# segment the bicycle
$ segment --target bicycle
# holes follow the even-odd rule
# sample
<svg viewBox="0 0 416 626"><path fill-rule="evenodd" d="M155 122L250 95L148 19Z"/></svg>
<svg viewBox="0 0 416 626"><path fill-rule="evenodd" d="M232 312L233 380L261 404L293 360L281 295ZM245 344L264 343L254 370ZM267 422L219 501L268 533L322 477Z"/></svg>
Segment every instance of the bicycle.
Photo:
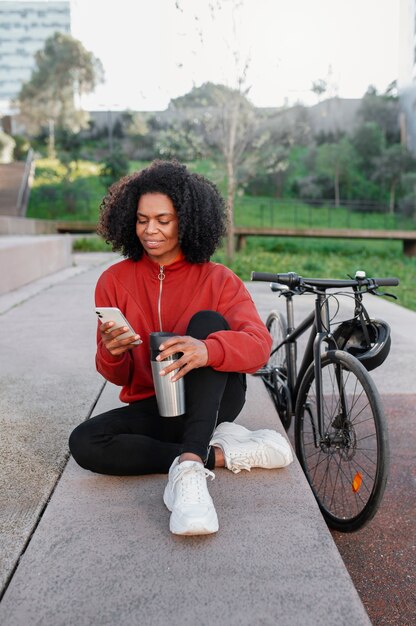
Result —
<svg viewBox="0 0 416 626"><path fill-rule="evenodd" d="M267 365L256 373L263 379L284 427L288 431L293 416L296 454L324 517L330 527L343 532L355 531L371 520L379 507L386 486L389 463L388 431L380 396L369 372L383 363L389 352L391 342L389 325L381 320L371 320L362 301L365 293L377 294L378 287L399 285L398 278L366 278L364 272L357 272L355 277L347 280L304 278L294 273L280 274L252 272L252 280L271 282L270 289L286 299L286 317L276 309L269 314L266 325L274 341ZM353 318L338 323L335 315L331 319L329 302L334 299L339 308L340 295L349 295L355 304ZM315 297L314 310L295 327L293 297L311 292ZM299 370L297 366L297 339L311 328ZM336 290L333 294L326 290Z"/></svg>

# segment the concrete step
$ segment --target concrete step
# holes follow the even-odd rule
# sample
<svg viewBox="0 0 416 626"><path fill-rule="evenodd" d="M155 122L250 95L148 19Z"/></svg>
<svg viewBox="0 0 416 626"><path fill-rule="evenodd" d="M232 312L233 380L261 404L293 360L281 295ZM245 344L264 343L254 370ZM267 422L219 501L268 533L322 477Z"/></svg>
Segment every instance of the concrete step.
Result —
<svg viewBox="0 0 416 626"><path fill-rule="evenodd" d="M62 235L45 235L43 236L0 236L0 294L4 294L16 289L33 281L63 269L72 265L72 242L70 236Z"/></svg>
<svg viewBox="0 0 416 626"><path fill-rule="evenodd" d="M29 235L52 234L57 234L57 223L53 220L36 219L24 217L20 217L9 215L0 215L0 235Z"/></svg>

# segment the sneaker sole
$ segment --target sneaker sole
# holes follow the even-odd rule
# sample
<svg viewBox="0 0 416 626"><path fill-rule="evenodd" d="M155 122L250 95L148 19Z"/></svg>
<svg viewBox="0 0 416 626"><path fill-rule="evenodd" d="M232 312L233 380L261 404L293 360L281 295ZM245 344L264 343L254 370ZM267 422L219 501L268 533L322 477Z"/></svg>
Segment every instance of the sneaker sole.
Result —
<svg viewBox="0 0 416 626"><path fill-rule="evenodd" d="M212 534L218 531L219 527L218 520L216 515L211 515L209 519L199 520L194 520L189 523L185 523L176 517L174 512L171 514L169 526L170 530L173 534L189 536L192 535L199 535Z"/></svg>

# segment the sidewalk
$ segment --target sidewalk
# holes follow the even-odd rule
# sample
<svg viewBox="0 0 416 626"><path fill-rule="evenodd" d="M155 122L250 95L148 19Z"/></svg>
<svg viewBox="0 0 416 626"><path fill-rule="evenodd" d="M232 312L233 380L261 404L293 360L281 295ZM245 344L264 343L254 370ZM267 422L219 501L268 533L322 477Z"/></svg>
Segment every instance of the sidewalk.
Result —
<svg viewBox="0 0 416 626"><path fill-rule="evenodd" d="M117 404L117 389L104 383L94 368L95 336L93 288L109 257L88 255L82 257L84 265L43 280L37 293L36 284L0 298L1 326L1 457L1 586L5 591L0 607L0 622L5 626L36 624L44 626L122 625L211 624L218 622L229 624L329 625L370 624L367 615L297 462L276 472L256 470L235 475L224 469L216 471L216 480L209 486L220 518L220 531L215 536L184 538L174 536L168 530L169 514L162 501L165 476L130 477L124 478L100 476L80 469L71 458L67 464L67 436L73 427L92 412L97 413ZM248 402L238 421L251 428L270 427L279 428L272 406L260 380L249 376ZM403 308L376 300L387 320L389 314L399 328L396 346L406 342L405 328L415 319ZM249 285L263 319L276 302L266 284ZM402 372L398 371L396 385L404 385Z"/></svg>

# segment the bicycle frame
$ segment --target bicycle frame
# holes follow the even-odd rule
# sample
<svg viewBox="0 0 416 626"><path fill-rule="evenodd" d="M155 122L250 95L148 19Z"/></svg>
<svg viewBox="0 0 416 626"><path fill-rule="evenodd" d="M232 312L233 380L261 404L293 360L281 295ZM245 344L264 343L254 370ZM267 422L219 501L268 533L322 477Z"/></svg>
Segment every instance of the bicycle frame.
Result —
<svg viewBox="0 0 416 626"><path fill-rule="evenodd" d="M290 291L281 291L286 299L286 312L288 325L286 338L273 350L272 355L285 345L287 364L287 385L290 393L293 417L294 409L299 388L306 371L312 362L314 363L318 422L318 430L321 442L323 438L322 391L322 372L321 365L322 343L333 344L334 349L338 348L330 332L330 323L329 306L326 292L316 292L315 305L314 310L295 327L294 322L294 313L293 298L294 294ZM297 341L310 327L311 329L300 367L297 371ZM342 390L341 372L337 372L338 383Z"/></svg>

